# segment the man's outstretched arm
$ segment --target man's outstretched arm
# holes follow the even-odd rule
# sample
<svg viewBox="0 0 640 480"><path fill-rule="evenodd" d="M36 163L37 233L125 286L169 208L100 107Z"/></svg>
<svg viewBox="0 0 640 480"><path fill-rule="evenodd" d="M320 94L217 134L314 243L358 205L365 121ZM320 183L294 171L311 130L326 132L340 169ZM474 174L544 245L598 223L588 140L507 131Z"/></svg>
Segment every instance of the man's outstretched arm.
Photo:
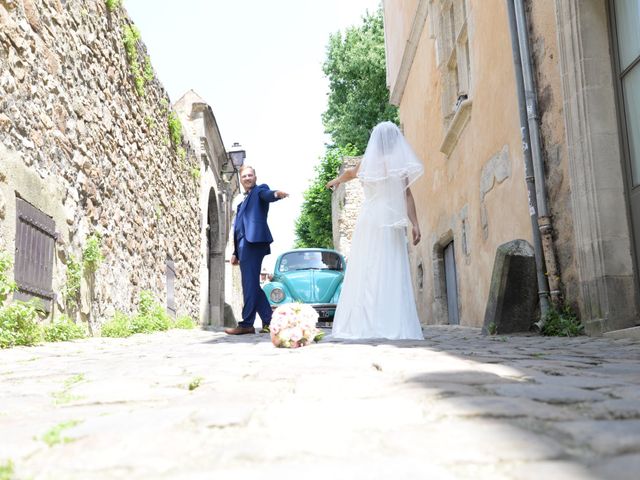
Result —
<svg viewBox="0 0 640 480"><path fill-rule="evenodd" d="M260 185L259 195L262 200L266 202L273 202L285 198L289 196L289 194L283 191L279 190L269 190L268 185Z"/></svg>

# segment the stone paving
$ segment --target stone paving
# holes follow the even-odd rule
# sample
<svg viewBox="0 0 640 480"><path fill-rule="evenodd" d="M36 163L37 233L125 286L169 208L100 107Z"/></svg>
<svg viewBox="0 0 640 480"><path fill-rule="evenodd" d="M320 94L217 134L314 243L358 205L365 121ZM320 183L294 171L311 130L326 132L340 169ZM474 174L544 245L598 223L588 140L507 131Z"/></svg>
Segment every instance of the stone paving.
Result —
<svg viewBox="0 0 640 480"><path fill-rule="evenodd" d="M638 479L640 470L640 342L583 337L566 339L531 336L482 337L478 330L455 327L426 327L426 341L377 341L355 342L325 340L319 344L295 350L275 349L265 334L230 337L220 332L179 330L124 339L93 339L0 351L0 467L13 461L16 479L268 479L272 478L337 479Z"/></svg>

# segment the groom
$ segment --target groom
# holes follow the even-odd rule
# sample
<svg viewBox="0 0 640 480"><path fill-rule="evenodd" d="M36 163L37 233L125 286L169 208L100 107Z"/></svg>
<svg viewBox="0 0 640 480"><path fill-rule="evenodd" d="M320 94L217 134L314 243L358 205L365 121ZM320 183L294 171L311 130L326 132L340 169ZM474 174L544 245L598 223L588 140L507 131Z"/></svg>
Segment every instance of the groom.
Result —
<svg viewBox="0 0 640 480"><path fill-rule="evenodd" d="M225 328L226 333L232 335L252 334L256 332L253 326L256 314L260 315L264 326L261 331L266 333L272 317L272 310L264 292L260 286L260 274L262 261L265 255L270 254L270 245L273 241L267 222L269 203L288 197L287 193L277 190L270 190L266 184L256 185L256 176L253 167L246 165L240 168L240 181L245 191L245 199L239 204L234 224L234 251L230 261L232 265L240 265L244 304L242 312L242 321L234 328Z"/></svg>

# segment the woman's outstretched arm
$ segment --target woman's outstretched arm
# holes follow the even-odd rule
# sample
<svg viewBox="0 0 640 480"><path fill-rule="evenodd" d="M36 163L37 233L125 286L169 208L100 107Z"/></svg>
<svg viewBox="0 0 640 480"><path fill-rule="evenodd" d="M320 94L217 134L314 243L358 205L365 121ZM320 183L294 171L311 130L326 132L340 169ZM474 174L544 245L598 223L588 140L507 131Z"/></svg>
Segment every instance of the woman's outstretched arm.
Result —
<svg viewBox="0 0 640 480"><path fill-rule="evenodd" d="M325 187L333 190L335 188L341 183L344 183L348 181L352 180L357 177L357 175L360 165L360 161L352 168L345 169L345 170L342 174L328 182Z"/></svg>

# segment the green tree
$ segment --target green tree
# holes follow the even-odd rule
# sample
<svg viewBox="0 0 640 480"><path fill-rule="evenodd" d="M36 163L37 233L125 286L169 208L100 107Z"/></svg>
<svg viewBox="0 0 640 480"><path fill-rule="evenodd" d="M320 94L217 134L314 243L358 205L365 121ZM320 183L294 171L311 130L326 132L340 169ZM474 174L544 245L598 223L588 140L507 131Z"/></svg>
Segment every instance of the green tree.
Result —
<svg viewBox="0 0 640 480"><path fill-rule="evenodd" d="M337 174L343 156L356 156L364 152L372 128L381 121L388 120L398 123L397 107L389 104L389 94L386 84L386 74L382 10L380 7L377 12L364 14L361 24L347 29L344 33L338 32L330 36L323 70L329 81L328 106L322 117L325 131L330 134L332 142L316 169L316 174L305 194L300 215L296 221L296 247L332 247L331 192L323 186Z"/></svg>
<svg viewBox="0 0 640 480"><path fill-rule="evenodd" d="M322 68L329 81L328 107L322 118L326 132L330 134L335 145L342 147L350 144L357 148L358 155L364 152L372 128L381 121L388 120L398 123L398 115L397 108L389 103L389 92L386 85L386 72L382 8L373 14L368 12L363 16L361 25L348 28L344 34L340 32L331 35L327 49L327 57Z"/></svg>
<svg viewBox="0 0 640 480"><path fill-rule="evenodd" d="M296 237L295 248L315 247L328 248L333 248L331 206L331 191L326 188L325 184L336 176L344 156L352 156L356 154L356 148L350 145L346 147L329 147L321 161L315 168L315 177L311 185L305 192L300 216L296 221L295 229Z"/></svg>

